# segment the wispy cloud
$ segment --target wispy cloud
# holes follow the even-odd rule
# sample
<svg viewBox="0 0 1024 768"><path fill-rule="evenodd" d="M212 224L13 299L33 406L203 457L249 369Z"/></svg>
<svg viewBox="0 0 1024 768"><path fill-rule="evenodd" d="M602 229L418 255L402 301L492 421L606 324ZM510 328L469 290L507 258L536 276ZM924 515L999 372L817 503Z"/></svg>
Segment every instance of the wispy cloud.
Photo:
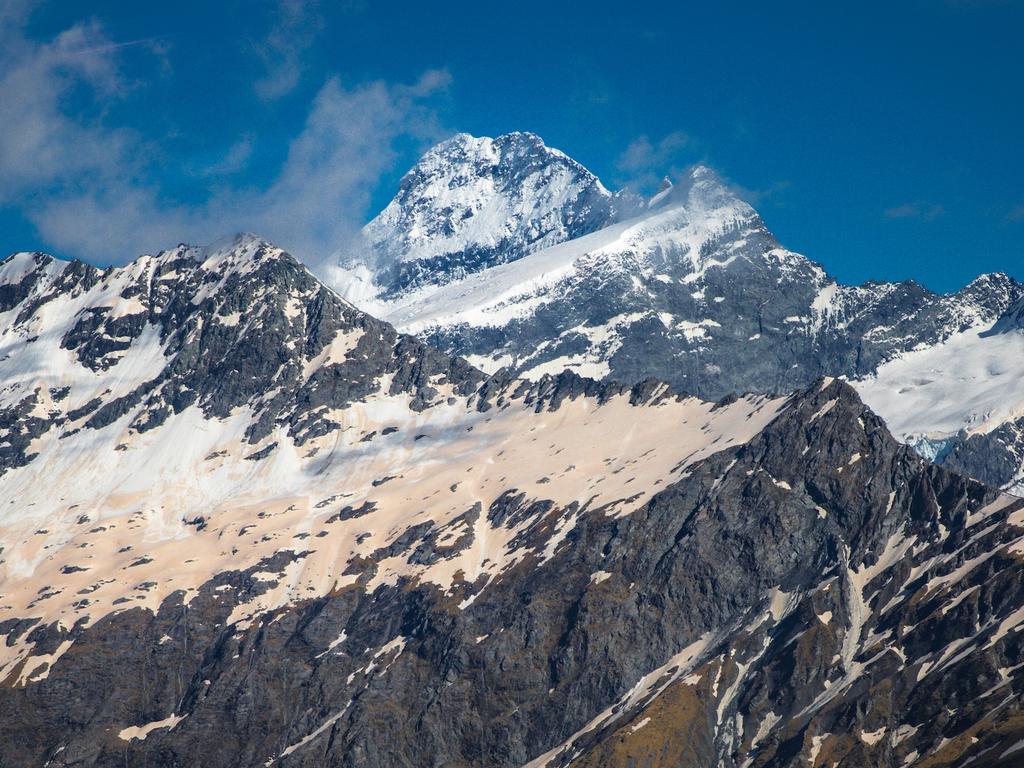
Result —
<svg viewBox="0 0 1024 768"><path fill-rule="evenodd" d="M1019 204L1014 206L1006 213L1005 217L1006 223L1017 223L1024 222L1024 204Z"/></svg>
<svg viewBox="0 0 1024 768"><path fill-rule="evenodd" d="M56 196L29 213L44 238L67 251L96 259L124 258L181 241L206 242L235 231L255 231L292 251L314 267L325 263L358 232L377 182L396 160L396 141L410 138L428 143L443 135L435 116L424 101L442 87L445 79L432 71L412 85L392 85L378 82L346 89L337 78L327 82L315 98L302 132L291 142L286 160L275 180L264 189L226 188L198 206L170 206L163 204L160 191L127 175L101 187L93 186Z"/></svg>
<svg viewBox="0 0 1024 768"><path fill-rule="evenodd" d="M229 176L243 171L248 165L253 153L255 145L255 137L251 134L245 134L232 144L218 161L199 169L199 175L211 177Z"/></svg>
<svg viewBox="0 0 1024 768"><path fill-rule="evenodd" d="M270 33L255 47L266 68L266 74L254 83L254 90L261 99L268 100L278 99L292 91L298 84L301 78L303 57L312 46L325 26L319 0L278 0Z"/></svg>
<svg viewBox="0 0 1024 768"><path fill-rule="evenodd" d="M123 47L96 24L78 25L45 42L28 39L18 24L9 24L0 33L0 133L0 205L18 209L56 251L104 263L119 262L181 242L208 242L239 230L254 231L273 240L313 265L327 260L359 230L380 177L393 167L403 146L423 147L444 135L433 105L451 82L448 72L433 69L407 85L382 82L346 85L337 77L326 80L310 104L302 130L289 141L284 162L266 184L253 188L242 173L254 150L253 136L241 136L218 160L199 166L182 160L194 177L219 178L196 203L172 202L160 185L165 176L154 169L163 159L162 148L132 131L107 122L111 107L132 92L123 72Z"/></svg>
<svg viewBox="0 0 1024 768"><path fill-rule="evenodd" d="M121 93L125 85L115 63L116 52L101 28L94 24L75 25L47 43L33 44L21 35L18 26L11 24L0 34L0 116L4 129L0 133L0 204L9 203L22 193L65 184L69 177L86 174L101 178L108 174L112 165L130 165L127 145L134 140L127 131L107 129L98 125L95 115L83 114L76 119L69 117L61 107L73 92L84 87L91 95L95 113L101 111L98 106Z"/></svg>
<svg viewBox="0 0 1024 768"><path fill-rule="evenodd" d="M921 201L915 201L888 208L883 211L884 218L893 220L904 219L911 219L926 222L932 222L945 213L943 205Z"/></svg>
<svg viewBox="0 0 1024 768"><path fill-rule="evenodd" d="M743 200L755 207L763 205L771 205L775 207L785 207L785 195L792 187L792 183L787 180L776 181L760 188L750 188L731 181L726 180L729 187Z"/></svg>
<svg viewBox="0 0 1024 768"><path fill-rule="evenodd" d="M79 56L87 56L97 54L112 52L128 48L141 47L154 48L164 41L164 38L159 36L150 37L133 40L117 42L105 42L97 44L92 47L86 47L76 50L71 50L66 54L70 57Z"/></svg>
<svg viewBox="0 0 1024 768"><path fill-rule="evenodd" d="M664 176L676 177L685 165L682 161L682 153L691 146L690 136L681 131L676 131L667 134L659 139L653 141L645 134L634 139L619 156L616 162L617 177L616 182L621 186L644 192L651 191Z"/></svg>
<svg viewBox="0 0 1024 768"><path fill-rule="evenodd" d="M377 82L346 89L337 78L328 81L317 94L302 132L292 142L282 170L271 187L253 194L234 194L212 202L211 211L224 210L223 219L237 221L236 229L252 229L299 253L311 263L327 259L353 237L364 220L374 190L381 176L396 163L398 142L411 140L423 145L435 142L444 133L428 100L449 85L450 77L443 71L428 71L416 83L399 85Z"/></svg>

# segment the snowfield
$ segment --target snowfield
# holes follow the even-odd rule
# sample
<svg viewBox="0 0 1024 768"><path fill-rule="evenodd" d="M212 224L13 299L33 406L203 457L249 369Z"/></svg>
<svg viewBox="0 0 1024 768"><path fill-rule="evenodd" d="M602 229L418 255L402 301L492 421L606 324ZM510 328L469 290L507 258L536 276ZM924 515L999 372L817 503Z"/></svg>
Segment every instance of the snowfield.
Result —
<svg viewBox="0 0 1024 768"><path fill-rule="evenodd" d="M1017 330L994 334L988 334L989 325L958 334L933 347L910 352L881 366L874 376L854 383L865 402L884 418L898 439L911 442L919 438L941 439L953 436L963 430L969 434L988 432L1004 423L1024 416L1024 332Z"/></svg>

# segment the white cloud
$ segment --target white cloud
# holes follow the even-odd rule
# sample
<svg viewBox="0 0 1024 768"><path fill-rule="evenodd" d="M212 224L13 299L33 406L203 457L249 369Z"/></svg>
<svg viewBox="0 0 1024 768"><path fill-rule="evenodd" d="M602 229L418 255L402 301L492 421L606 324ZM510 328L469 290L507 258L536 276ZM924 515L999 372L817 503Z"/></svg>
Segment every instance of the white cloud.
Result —
<svg viewBox="0 0 1024 768"><path fill-rule="evenodd" d="M642 135L630 143L617 159L616 165L619 175L616 181L621 186L626 186L644 192L651 192L663 177L677 177L684 166L679 163L683 151L689 148L691 141L688 135L680 131L674 131L653 142L647 135Z"/></svg>
<svg viewBox="0 0 1024 768"><path fill-rule="evenodd" d="M320 12L320 3L315 0L278 0L270 33L255 47L266 68L266 75L254 83L254 90L260 98L267 100L277 99L292 91L299 82L303 68L302 63L304 54L309 50L324 27L324 21Z"/></svg>
<svg viewBox="0 0 1024 768"><path fill-rule="evenodd" d="M673 160L675 155L690 142L687 135L679 130L668 134L656 142L652 142L646 135L641 136L633 141L620 156L617 161L617 167L621 170L634 172L648 170L662 165Z"/></svg>
<svg viewBox="0 0 1024 768"><path fill-rule="evenodd" d="M77 89L90 89L96 102L116 94L123 86L113 62L114 48L95 24L77 25L60 34L51 42L34 45L22 37L16 23L11 23L0 34L0 122L4 127L0 134L0 204L9 202L20 194L54 184L61 184L70 175L90 174L105 175L112 161L126 157L126 146L130 139L127 132L101 128L87 118L72 121L62 110L61 105Z"/></svg>
<svg viewBox="0 0 1024 768"><path fill-rule="evenodd" d="M888 208L883 212L883 216L888 219L912 219L927 222L934 221L946 211L942 205L920 201L916 201Z"/></svg>
<svg viewBox="0 0 1024 768"><path fill-rule="evenodd" d="M442 135L435 115L424 101L447 86L449 78L445 72L429 71L412 85L390 85L379 81L346 90L338 79L328 80L315 98L303 131L292 143L279 177L268 189L249 195L230 195L228 199L214 202L214 207L232 211L238 229L255 230L312 261L323 260L344 245L361 226L380 177L397 161L396 142L408 138L422 144L435 142Z"/></svg>
<svg viewBox="0 0 1024 768"><path fill-rule="evenodd" d="M59 252L102 263L120 262L182 242L206 243L238 231L253 231L272 240L312 265L337 252L364 222L378 179L395 165L402 145L421 147L443 136L430 101L450 83L446 71L429 71L413 84L373 83L345 86L339 78L328 79L311 102L303 129L289 144L286 158L275 177L261 188L241 186L242 169L253 151L253 138L244 135L218 161L194 172L197 177L220 177L204 200L191 204L169 203L147 158L161 157L161 149L131 131L104 123L105 108L128 92L120 71L120 46L95 25L75 26L52 41L40 43L27 39L15 24L0 35L5 58L0 61L0 119L0 206L15 207L34 225L45 242ZM74 114L68 110L68 98L84 89L89 97L85 113L78 97Z"/></svg>
<svg viewBox="0 0 1024 768"><path fill-rule="evenodd" d="M247 133L230 146L220 159L214 163L198 169L199 175L211 177L228 176L240 172L246 168L252 156L255 144L255 139L253 135Z"/></svg>

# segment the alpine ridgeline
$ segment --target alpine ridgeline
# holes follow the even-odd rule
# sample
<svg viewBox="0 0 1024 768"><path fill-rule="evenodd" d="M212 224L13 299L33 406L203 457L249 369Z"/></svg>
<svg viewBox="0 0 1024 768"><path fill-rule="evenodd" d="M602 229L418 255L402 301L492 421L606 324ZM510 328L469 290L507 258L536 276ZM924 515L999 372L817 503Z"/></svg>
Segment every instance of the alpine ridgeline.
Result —
<svg viewBox="0 0 1024 768"><path fill-rule="evenodd" d="M1024 623L1024 501L930 463L897 441L846 382L824 378L786 396L748 395L709 403L651 379L631 387L561 373L527 381L506 371L490 376L363 313L329 290L288 254L251 236L212 248L182 247L105 271L36 254L17 254L0 263L0 511L0 764L13 768L47 766L569 766L992 766L1019 758L1024 736L1021 628ZM700 178L684 198L713 202L718 184ZM803 263L779 253L762 268L783 271ZM719 266L688 287L709 293ZM667 228L662 253L682 248Z"/></svg>
<svg viewBox="0 0 1024 768"><path fill-rule="evenodd" d="M534 378L568 369L593 378L633 382L652 375L697 396L716 399L733 392L787 393L823 375L848 377L899 437L934 459L1002 487L1024 490L1024 286L1003 274L984 275L957 293L939 296L913 282L842 286L810 260L779 245L758 214L710 170L699 166L648 200L607 192L593 175L531 134L513 134L493 140L459 136L434 148L403 178L399 195L365 229L365 251L346 255L335 283L344 296L402 329L491 373L506 365L517 375Z"/></svg>

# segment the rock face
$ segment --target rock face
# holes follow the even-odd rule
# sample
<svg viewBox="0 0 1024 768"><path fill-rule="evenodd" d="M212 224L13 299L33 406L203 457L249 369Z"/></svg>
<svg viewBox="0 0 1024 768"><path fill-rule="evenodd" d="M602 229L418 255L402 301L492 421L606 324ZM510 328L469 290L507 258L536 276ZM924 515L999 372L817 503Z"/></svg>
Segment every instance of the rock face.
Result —
<svg viewBox="0 0 1024 768"><path fill-rule="evenodd" d="M993 334L1009 333L1024 330L1024 299L1018 299L1013 303L992 327L988 333Z"/></svg>
<svg viewBox="0 0 1024 768"><path fill-rule="evenodd" d="M7 766L525 766L812 766L997 765L1017 758L1024 735L1019 629L1024 621L1024 502L929 463L895 440L847 383L825 378L792 395L731 397L716 403L680 396L654 379L630 387L562 374L526 381L506 371L488 377L357 311L271 245L248 237L219 249L180 249L102 273L32 254L4 263L4 431L21 440L0 477L0 764Z"/></svg>
<svg viewBox="0 0 1024 768"><path fill-rule="evenodd" d="M964 440L977 436L1001 446L1014 419L1024 412L1024 392L1016 385L1024 371L1000 360L1024 359L1024 286L1003 274L985 275L952 295L937 295L914 282L841 286L812 261L781 246L758 215L707 168L697 167L685 178L640 205L603 193L600 217L586 217L587 226L555 228L556 237L547 240L521 235L521 218L503 207L490 222L487 242L496 244L485 259L476 259L477 247L425 227L416 216L423 209L439 222L438 209L447 210L450 184L403 182L403 190L366 230L369 241L400 243L398 255L338 274L338 288L358 305L449 353L463 355L486 372L508 365L516 374L533 378L567 369L595 378L635 382L652 375L692 394L716 400L732 392L788 392L826 374L853 379L868 403L891 423L898 437L940 461ZM444 179L457 179L459 195L479 195L478 207L489 206L492 166L442 145L420 163ZM1024 465L988 473L988 465L1011 463L1024 446L1016 442L996 458L962 464L988 482L1016 486L1024 477ZM522 161L523 173L502 172L504 201L527 170L531 179L541 174L537 164L548 163L554 178L568 160L550 150ZM431 254L430 277L411 283L395 275L411 237L418 252ZM956 414L935 418L935 401L961 406ZM459 137L454 145L491 146L491 140ZM519 196L533 199L537 182L524 182ZM435 178L417 166L406 179ZM515 135L494 140L493 145L519 142ZM955 392L944 383L964 382ZM447 267L472 262L473 268Z"/></svg>

